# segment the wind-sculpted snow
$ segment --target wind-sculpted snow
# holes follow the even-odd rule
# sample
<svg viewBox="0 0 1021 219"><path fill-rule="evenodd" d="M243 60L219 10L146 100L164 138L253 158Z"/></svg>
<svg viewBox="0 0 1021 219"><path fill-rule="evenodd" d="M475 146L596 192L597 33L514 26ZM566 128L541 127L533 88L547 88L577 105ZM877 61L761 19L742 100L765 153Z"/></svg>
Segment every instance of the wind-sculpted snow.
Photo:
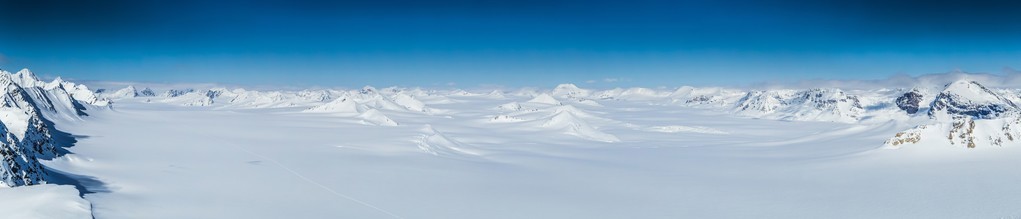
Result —
<svg viewBox="0 0 1021 219"><path fill-rule="evenodd" d="M423 151L430 154L440 156L447 156L461 158L468 158L473 156L477 156L481 154L478 150L473 148L466 144L460 142L435 129L430 125L427 124L421 131L423 132L421 138L416 140L419 148Z"/></svg>
<svg viewBox="0 0 1021 219"><path fill-rule="evenodd" d="M403 106L409 110L419 112L428 112L429 110L424 103L420 101L409 95L401 93L397 93L392 97L395 103L399 105Z"/></svg>
<svg viewBox="0 0 1021 219"><path fill-rule="evenodd" d="M597 141L612 142L617 142L621 140L613 135L601 131L597 128L593 126L587 121L581 118L572 111L555 110L549 117L544 118L541 127L559 130L567 134Z"/></svg>
<svg viewBox="0 0 1021 219"><path fill-rule="evenodd" d="M374 109L369 109L357 116L357 118L361 118L363 123L384 126L396 126L400 124L398 123L387 116L378 110Z"/></svg>

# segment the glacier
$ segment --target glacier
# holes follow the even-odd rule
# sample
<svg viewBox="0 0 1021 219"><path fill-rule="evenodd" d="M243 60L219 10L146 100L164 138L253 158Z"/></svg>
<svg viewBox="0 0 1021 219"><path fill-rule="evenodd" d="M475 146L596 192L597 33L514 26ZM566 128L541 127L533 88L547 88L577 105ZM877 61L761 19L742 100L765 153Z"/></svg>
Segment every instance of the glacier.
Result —
<svg viewBox="0 0 1021 219"><path fill-rule="evenodd" d="M828 87L790 88L681 87L588 89L571 83L546 88L494 89L437 89L397 87L328 88L292 90L263 90L224 86L200 87L135 84L112 87L91 87L57 78L50 82L41 81L28 70L0 74L6 93L0 115L4 176L0 196L3 201L36 199L18 204L0 204L0 209L23 218L735 218L747 217L788 218L1019 217L1013 205L1020 202L1012 168L1021 152L1021 89L995 87L964 79L902 87L858 89Z"/></svg>

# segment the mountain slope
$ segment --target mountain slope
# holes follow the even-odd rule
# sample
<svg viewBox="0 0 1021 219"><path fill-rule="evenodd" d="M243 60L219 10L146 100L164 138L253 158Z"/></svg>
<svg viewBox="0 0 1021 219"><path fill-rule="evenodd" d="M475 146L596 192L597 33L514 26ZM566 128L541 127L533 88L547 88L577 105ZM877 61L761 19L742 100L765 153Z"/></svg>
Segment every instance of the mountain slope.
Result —
<svg viewBox="0 0 1021 219"><path fill-rule="evenodd" d="M31 185L45 183L48 175L39 160L59 156L51 133L56 130L51 125L50 118L62 120L74 120L86 115L85 110L108 104L105 100L99 98L86 87L57 79L50 83L46 83L39 80L29 70L25 69L15 74L0 70L0 104L0 136L0 155L2 159L0 163L0 186L14 186Z"/></svg>

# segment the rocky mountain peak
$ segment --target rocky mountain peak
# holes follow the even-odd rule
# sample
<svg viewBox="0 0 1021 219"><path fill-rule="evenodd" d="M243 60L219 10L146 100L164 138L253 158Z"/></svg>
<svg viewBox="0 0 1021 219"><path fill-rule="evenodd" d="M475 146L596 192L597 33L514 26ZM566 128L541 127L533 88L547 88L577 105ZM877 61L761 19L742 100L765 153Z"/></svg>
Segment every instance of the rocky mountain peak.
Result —
<svg viewBox="0 0 1021 219"><path fill-rule="evenodd" d="M934 99L930 106L929 117L937 119L945 119L964 116L979 119L988 119L1001 117L1012 112L1016 112L1018 108L1016 104L974 81L959 80L948 84Z"/></svg>

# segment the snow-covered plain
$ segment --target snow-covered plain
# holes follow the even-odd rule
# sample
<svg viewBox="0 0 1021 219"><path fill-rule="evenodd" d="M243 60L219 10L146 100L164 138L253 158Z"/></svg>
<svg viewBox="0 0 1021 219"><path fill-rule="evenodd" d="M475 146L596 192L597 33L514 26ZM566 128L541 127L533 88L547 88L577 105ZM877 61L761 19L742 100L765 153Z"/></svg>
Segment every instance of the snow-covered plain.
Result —
<svg viewBox="0 0 1021 219"><path fill-rule="evenodd" d="M52 205L62 205L60 216L23 213L29 218L223 218L1004 218L1021 217L1021 186L1015 185L1021 174L1013 169L1021 163L1021 140L1002 140L996 145L987 142L1021 132L1012 125L1018 93L1002 89L986 89L977 83L955 82L940 87L854 91L831 89L745 91L720 88L586 90L566 84L547 91L534 90L470 92L368 87L358 90L259 91L216 88L207 90L179 89L160 92L132 87L98 94L113 101L109 108L89 110L86 118L56 122L57 129L73 134L78 141L62 156L41 162L49 169L71 180L53 180L79 186L82 197L75 196L69 185L34 185L0 190L6 202L39 193L61 198L33 201L36 207L0 204L2 210L13 208L37 209ZM959 125L975 120L980 127L962 130ZM913 104L921 111L907 114L905 104ZM978 142L978 147L967 147L961 141Z"/></svg>

